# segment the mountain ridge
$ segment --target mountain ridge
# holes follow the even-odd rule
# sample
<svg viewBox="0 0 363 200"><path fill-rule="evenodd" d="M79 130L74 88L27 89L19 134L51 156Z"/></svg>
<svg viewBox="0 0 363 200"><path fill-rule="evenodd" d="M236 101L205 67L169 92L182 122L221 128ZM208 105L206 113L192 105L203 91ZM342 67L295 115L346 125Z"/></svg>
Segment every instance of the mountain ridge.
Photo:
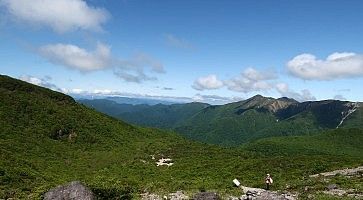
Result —
<svg viewBox="0 0 363 200"><path fill-rule="evenodd" d="M113 116L126 121L138 125L172 129L184 136L188 138L204 142L223 145L233 146L261 138L283 135L299 135L312 133L321 130L333 129L337 127L345 126L350 127L363 127L363 115L357 114L361 112L361 102L354 102L334 100L328 100L299 102L293 99L285 97L278 98L266 97L260 95L256 95L248 99L223 105L217 105L201 104L193 110L188 110L185 104L178 104L181 108L177 110L172 107L176 105L166 105L150 106L146 108L140 108L137 112L133 112L131 108L137 108L133 106L126 106L127 113L121 110L113 109ZM179 113L188 112L188 115L180 116L177 121L171 121L167 115L160 115L160 113L170 112L174 110L173 115L178 115ZM93 107L96 109L107 114L109 113L101 105ZM86 105L90 106L88 102L80 102Z"/></svg>

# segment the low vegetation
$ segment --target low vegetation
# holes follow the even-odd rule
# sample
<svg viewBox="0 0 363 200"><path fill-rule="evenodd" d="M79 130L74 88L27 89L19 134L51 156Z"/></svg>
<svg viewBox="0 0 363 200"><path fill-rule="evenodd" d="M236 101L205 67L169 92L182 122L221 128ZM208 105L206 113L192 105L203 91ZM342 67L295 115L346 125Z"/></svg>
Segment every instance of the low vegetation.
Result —
<svg viewBox="0 0 363 200"><path fill-rule="evenodd" d="M76 103L71 97L4 76L0 76L0 157L0 199L14 198L19 199L38 199L51 188L75 180L79 180L87 185L102 199L125 199L138 198L140 193L151 192L162 194L179 190L194 192L201 190L216 191L222 194L240 194L240 190L234 187L232 181L236 177L244 185L255 187L263 187L263 177L267 172L273 175L274 181L273 190L301 191L305 185L314 183L308 181L308 175L341 168L363 165L362 129L340 129L314 136L275 138L263 140L238 148L221 147L187 140L169 131L133 126ZM174 165L157 167L156 162L161 157L173 159Z"/></svg>

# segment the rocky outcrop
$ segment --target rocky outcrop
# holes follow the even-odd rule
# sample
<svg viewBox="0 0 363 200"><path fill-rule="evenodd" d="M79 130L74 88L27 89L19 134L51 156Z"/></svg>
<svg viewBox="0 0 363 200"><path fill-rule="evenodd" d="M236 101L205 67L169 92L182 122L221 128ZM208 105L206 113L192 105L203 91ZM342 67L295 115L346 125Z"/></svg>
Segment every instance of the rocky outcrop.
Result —
<svg viewBox="0 0 363 200"><path fill-rule="evenodd" d="M162 158L157 161L159 162L156 162L157 166L168 166L168 167L173 165L174 164L171 158Z"/></svg>
<svg viewBox="0 0 363 200"><path fill-rule="evenodd" d="M322 177L324 182L328 182L337 175L340 175L351 178L355 177L362 178L363 168L363 166L358 166L360 167L348 169L344 169L327 172L322 173L318 174L310 175L310 178L315 178ZM363 195L359 190L355 189L340 188L339 185L335 184L330 184L325 187L325 191L321 192L328 195L337 196L341 198L346 197L357 199L363 199Z"/></svg>
<svg viewBox="0 0 363 200"><path fill-rule="evenodd" d="M280 193L273 191L268 191L263 189L257 188L253 188L243 186L239 187L243 190L244 195L236 197L232 196L227 197L225 196L222 197L217 194L219 193L211 192L200 192L195 194L190 198L182 191L180 191L163 196L151 193L147 193L141 194L141 199L144 200L189 200L187 199L196 200L218 200L222 199L237 200L293 200L297 199L297 195L289 193Z"/></svg>
<svg viewBox="0 0 363 200"><path fill-rule="evenodd" d="M50 190L46 193L44 195L44 200L94 200L95 196L90 189L89 189L78 181L75 181L65 185L59 186Z"/></svg>
<svg viewBox="0 0 363 200"><path fill-rule="evenodd" d="M332 196L347 197L358 199L363 199L363 194L361 194L355 189L344 189L338 188L337 186L333 188L332 187L328 188L330 187L325 188L328 190L322 192L325 194L332 195Z"/></svg>
<svg viewBox="0 0 363 200"><path fill-rule="evenodd" d="M311 178L316 178L320 176L327 177L332 177L339 174L345 176L353 176L357 175L361 172L363 172L363 166L358 166L360 167L349 169L336 170L334 171L321 173L319 174L310 175Z"/></svg>
<svg viewBox="0 0 363 200"><path fill-rule="evenodd" d="M238 114L242 114L244 112L248 110L255 109L259 111L267 111L273 113L275 113L282 109L284 109L293 104L298 104L298 102L292 99L286 98L282 98L276 99L269 97L264 97L260 95L255 95L257 96L252 97L249 99L239 102L236 103L238 106L235 108L238 109L236 113Z"/></svg>
<svg viewBox="0 0 363 200"><path fill-rule="evenodd" d="M178 191L174 193L171 193L162 197L159 195L151 193L147 193L141 194L141 199L144 200L187 200L190 198L182 191Z"/></svg>
<svg viewBox="0 0 363 200"><path fill-rule="evenodd" d="M195 200L218 200L220 199L217 193L211 192L202 192L195 194L193 198Z"/></svg>
<svg viewBox="0 0 363 200"><path fill-rule="evenodd" d="M170 193L168 198L166 199L175 200L186 200L190 198L185 194L184 195L183 191L178 191L174 193Z"/></svg>
<svg viewBox="0 0 363 200"><path fill-rule="evenodd" d="M141 195L141 199L144 200L161 200L164 199L159 196L159 195L151 193L144 193L142 194Z"/></svg>
<svg viewBox="0 0 363 200"><path fill-rule="evenodd" d="M253 188L242 186L239 187L244 191L242 192L246 193L240 197L240 199L247 200L295 200L297 195L288 193L279 193L274 191L270 191L259 188Z"/></svg>
<svg viewBox="0 0 363 200"><path fill-rule="evenodd" d="M265 192L254 194L253 193L248 195L247 194L243 195L242 195L240 199L245 200L294 200L296 199L296 195L288 194L290 193L284 194L279 194L276 192L265 191Z"/></svg>
<svg viewBox="0 0 363 200"><path fill-rule="evenodd" d="M344 105L348 108L349 108L348 110L344 111L342 111L342 118L340 122L337 126L336 128L338 128L342 125L346 118L347 118L359 108L359 103L358 103L349 102Z"/></svg>

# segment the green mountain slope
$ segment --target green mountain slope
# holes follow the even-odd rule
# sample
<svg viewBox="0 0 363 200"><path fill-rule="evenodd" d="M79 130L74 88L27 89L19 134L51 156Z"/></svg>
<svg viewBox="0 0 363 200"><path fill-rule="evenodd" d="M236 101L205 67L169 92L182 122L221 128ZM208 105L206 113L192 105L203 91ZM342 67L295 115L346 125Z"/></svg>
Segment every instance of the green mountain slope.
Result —
<svg viewBox="0 0 363 200"><path fill-rule="evenodd" d="M343 120L340 127L344 127L348 128L355 127L362 127L363 119L363 103L360 103L356 106L358 106L351 110L351 111L355 111L351 113L345 113L346 118Z"/></svg>
<svg viewBox="0 0 363 200"><path fill-rule="evenodd" d="M250 143L243 145L243 149L259 154L271 156L296 156L304 152L305 155L327 155L344 156L348 155L362 159L363 147L362 148L363 135L361 129L336 129L336 130L320 133L315 135L301 136L280 137L266 138Z"/></svg>
<svg viewBox="0 0 363 200"><path fill-rule="evenodd" d="M113 101L105 99L98 99L96 100L79 100L79 102L87 106L109 115L137 125L171 129L176 127L185 120L191 117L196 113L209 105L208 104L200 103L175 104L167 105L162 104L152 105L140 104L142 105L120 104Z"/></svg>
<svg viewBox="0 0 363 200"><path fill-rule="evenodd" d="M236 145L262 138L291 135L300 135L318 132L322 130L333 129L338 126L343 117L342 114L347 112L354 107L354 103L333 100L299 103L293 100L285 98L277 99L256 96L247 100L220 106L209 107L203 110L189 119L181 126L176 129L181 134L193 139L216 144L229 145ZM363 119L357 116L356 124L349 127L363 127ZM350 119L347 118L347 122L341 124L344 126Z"/></svg>
<svg viewBox="0 0 363 200"><path fill-rule="evenodd" d="M239 193L240 191L232 186L231 180L238 178L245 185L257 187L263 187L261 180L267 171L275 176L275 189L285 188L285 184L295 184L297 188L305 184L300 177L319 172L354 166L362 163L362 157L351 151L349 146L340 146L342 152L348 152L343 156L336 156L328 153L320 154L311 154L302 147L298 155L286 156L272 156L241 149L225 148L188 141L175 134L155 129L142 128L130 125L95 111L77 103L69 96L4 76L0 76L0 145L0 199L12 198L17 199L40 199L42 194L54 186L76 180L80 180L89 186L102 199L124 199L137 198L139 194L146 191L162 193L180 190L194 192L200 189L213 190L223 193ZM162 157L173 159L174 165L157 167L155 162ZM349 137L346 144L363 141ZM361 130L357 132L363 134Z"/></svg>
<svg viewBox="0 0 363 200"><path fill-rule="evenodd" d="M262 138L292 135L301 135L315 133L324 130L334 129L338 127L363 128L363 120L362 109L359 104L345 101L329 100L305 102L300 103L292 99L286 98L273 99L258 95L243 101L217 106L210 106L198 103L169 105L157 105L153 106L141 105L137 106L118 104L104 100L95 100L81 101L86 105L94 108L100 111L133 124L162 128L170 128L174 130L178 133L188 138L199 141L227 146L236 146L251 141Z"/></svg>
<svg viewBox="0 0 363 200"><path fill-rule="evenodd" d="M176 131L189 138L209 143L225 145L237 145L249 140L253 137L252 133L255 133L261 129L268 127L276 121L275 117L269 113L259 112L253 109L246 111L242 114L235 114L234 110L234 105L231 104L226 106L222 106L208 107L184 122L184 124L176 129ZM250 135L240 133L250 132Z"/></svg>

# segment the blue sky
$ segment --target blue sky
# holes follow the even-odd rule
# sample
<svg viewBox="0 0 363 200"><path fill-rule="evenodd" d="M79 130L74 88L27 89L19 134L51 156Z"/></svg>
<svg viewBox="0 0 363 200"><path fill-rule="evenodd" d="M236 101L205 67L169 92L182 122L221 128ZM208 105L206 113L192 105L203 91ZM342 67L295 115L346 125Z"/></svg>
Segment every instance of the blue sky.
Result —
<svg viewBox="0 0 363 200"><path fill-rule="evenodd" d="M50 0L0 0L0 73L4 74L69 94L116 95L138 97L148 97L189 101L201 101L220 104L247 98L256 94L275 97L287 96L302 101L328 99L343 99L363 102L363 2L358 0L344 1L184 1L173 1L65 0L54 1Z"/></svg>

